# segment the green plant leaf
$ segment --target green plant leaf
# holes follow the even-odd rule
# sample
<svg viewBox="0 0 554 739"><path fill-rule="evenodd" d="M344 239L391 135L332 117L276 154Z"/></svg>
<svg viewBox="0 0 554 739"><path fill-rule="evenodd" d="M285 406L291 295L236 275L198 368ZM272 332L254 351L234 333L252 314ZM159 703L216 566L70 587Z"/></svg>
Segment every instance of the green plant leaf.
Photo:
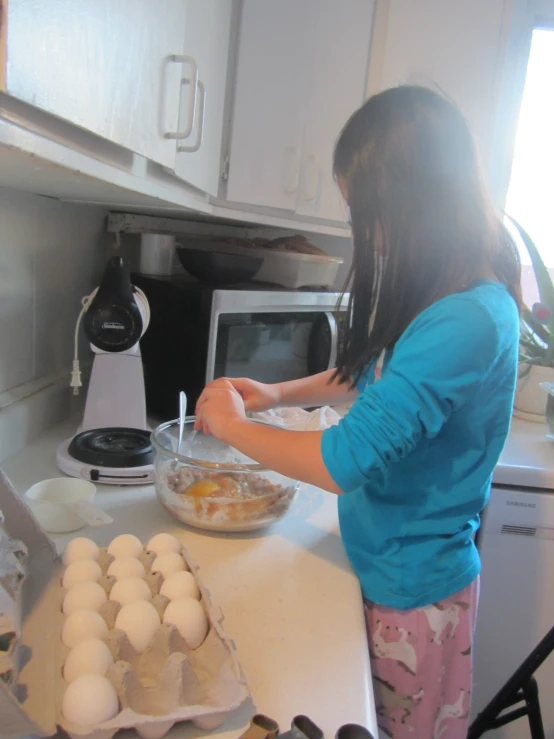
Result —
<svg viewBox="0 0 554 739"><path fill-rule="evenodd" d="M541 324L535 317L530 309L524 305L522 309L522 320L528 325L532 332L539 336L541 340L548 344L552 341L552 336L545 325Z"/></svg>
<svg viewBox="0 0 554 739"><path fill-rule="evenodd" d="M543 348L539 347L534 343L526 340L522 338L520 341L520 347L524 350L531 356L537 357L538 356L546 356Z"/></svg>
<svg viewBox="0 0 554 739"><path fill-rule="evenodd" d="M540 353L546 356L548 345L539 338L529 327L522 323L520 330L520 343L524 344L532 348L534 352Z"/></svg>
<svg viewBox="0 0 554 739"><path fill-rule="evenodd" d="M530 373L531 369L531 363L528 363L528 366L524 369L518 374L518 379L522 379L528 375Z"/></svg>
<svg viewBox="0 0 554 739"><path fill-rule="evenodd" d="M527 326L522 324L520 328L520 338L534 344L538 347L540 346L545 347L545 343Z"/></svg>
<svg viewBox="0 0 554 739"><path fill-rule="evenodd" d="M552 316L548 324L550 335L546 352L546 358L547 366L550 366L554 360L554 341L551 339L554 334L554 286L547 268L543 261L537 248L527 231L513 217L509 216L508 217L518 231L529 253L537 283L541 302L549 308Z"/></svg>
<svg viewBox="0 0 554 739"><path fill-rule="evenodd" d="M554 287L547 268L544 263L536 246L527 231L512 217L508 216L519 232L524 243L529 253L537 282L541 302L545 304L550 310L554 316Z"/></svg>
<svg viewBox="0 0 554 739"><path fill-rule="evenodd" d="M534 361L541 361L545 358L539 354L535 352L530 348L523 345L520 349L520 356L524 357L527 359ZM525 361L523 358L518 361Z"/></svg>
<svg viewBox="0 0 554 739"><path fill-rule="evenodd" d="M536 361L540 361L542 365L542 363L546 363L547 359L545 355L544 349L535 347L537 346L521 340L520 345L520 352L524 352L528 356L532 358Z"/></svg>

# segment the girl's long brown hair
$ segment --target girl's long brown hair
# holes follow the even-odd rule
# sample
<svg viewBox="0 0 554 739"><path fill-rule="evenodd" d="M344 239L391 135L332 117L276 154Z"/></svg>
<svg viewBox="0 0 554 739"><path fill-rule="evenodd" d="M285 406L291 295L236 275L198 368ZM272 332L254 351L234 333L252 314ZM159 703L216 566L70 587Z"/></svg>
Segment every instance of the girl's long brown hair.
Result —
<svg viewBox="0 0 554 739"><path fill-rule="evenodd" d="M354 251L352 265L345 289L350 291L345 339L338 358L337 375L342 382L353 382L384 349L391 349L413 319L427 307L441 298L464 289L473 282L488 276L504 283L517 304L521 304L519 256L515 246L491 204L483 184L476 150L467 123L456 106L436 92L420 86L399 86L375 95L353 114L341 132L334 152L334 174L344 188L351 216Z"/></svg>

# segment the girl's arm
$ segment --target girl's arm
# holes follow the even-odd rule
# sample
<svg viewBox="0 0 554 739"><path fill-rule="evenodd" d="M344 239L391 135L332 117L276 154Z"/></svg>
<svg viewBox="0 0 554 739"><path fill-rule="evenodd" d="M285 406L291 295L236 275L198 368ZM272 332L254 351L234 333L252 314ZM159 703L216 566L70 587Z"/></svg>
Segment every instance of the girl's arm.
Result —
<svg viewBox="0 0 554 739"><path fill-rule="evenodd" d="M327 471L320 451L322 432L301 432L285 430L262 425L246 419L243 399L229 380L221 379L210 384L204 391L198 403L195 429L203 429L205 433L211 433L223 442L230 444L265 467L297 480L311 484L337 494L341 492Z"/></svg>
<svg viewBox="0 0 554 739"><path fill-rule="evenodd" d="M330 476L323 461L321 450L322 431L292 431L260 425L245 419L234 421L228 424L228 431L222 440L234 446L263 466L293 479L313 485L339 495L341 491Z"/></svg>
<svg viewBox="0 0 554 739"><path fill-rule="evenodd" d="M316 406L337 403L344 403L354 401L358 394L357 388L351 389L349 383L339 384L338 378L332 379L335 370L331 369L313 376L278 384L277 389L279 397L279 406Z"/></svg>
<svg viewBox="0 0 554 739"><path fill-rule="evenodd" d="M225 378L242 397L246 411L264 411L276 407L299 406L316 406L354 401L359 391L350 389L348 383L339 385L338 380L332 380L334 369L316 375L288 382L273 384L266 384L245 378ZM209 384L208 388L217 384L219 380Z"/></svg>
<svg viewBox="0 0 554 739"><path fill-rule="evenodd" d="M505 395L502 402L510 406L516 377L518 318L515 306L510 303L505 306L506 314L501 333L491 315L477 302L462 294L445 299L421 314L397 343L385 375L362 393L341 423L322 432L290 431L258 425L246 419L243 399L228 380L218 380L206 388L198 403L196 426L237 448L267 468L336 493L353 491L411 453L422 438L435 439L452 414L460 410L482 390L484 381L490 382L491 370L502 357L505 375L502 387L494 390ZM475 454L481 454L480 429L475 428ZM487 423L496 423L495 419L487 419Z"/></svg>

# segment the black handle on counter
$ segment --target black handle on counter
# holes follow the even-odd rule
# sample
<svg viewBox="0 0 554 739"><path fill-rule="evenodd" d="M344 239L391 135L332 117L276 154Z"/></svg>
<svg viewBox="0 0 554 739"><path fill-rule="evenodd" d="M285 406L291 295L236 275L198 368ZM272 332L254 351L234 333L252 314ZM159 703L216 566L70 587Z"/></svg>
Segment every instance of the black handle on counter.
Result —
<svg viewBox="0 0 554 739"><path fill-rule="evenodd" d="M346 724L339 728L336 734L336 739L374 739L373 735L363 726L355 724Z"/></svg>

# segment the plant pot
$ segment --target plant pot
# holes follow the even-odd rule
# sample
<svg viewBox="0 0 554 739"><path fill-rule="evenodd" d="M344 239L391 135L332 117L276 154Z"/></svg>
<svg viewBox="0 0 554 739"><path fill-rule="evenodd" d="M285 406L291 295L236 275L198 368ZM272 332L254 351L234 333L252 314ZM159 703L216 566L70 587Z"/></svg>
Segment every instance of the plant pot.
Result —
<svg viewBox="0 0 554 739"><path fill-rule="evenodd" d="M544 423L545 419L546 407L548 394L544 389L540 387L540 383L545 382L554 382L554 368L533 365L530 370L525 376L518 379L516 390L514 406L514 415L523 419L537 422ZM527 365L522 364L520 367L520 375L525 372Z"/></svg>

